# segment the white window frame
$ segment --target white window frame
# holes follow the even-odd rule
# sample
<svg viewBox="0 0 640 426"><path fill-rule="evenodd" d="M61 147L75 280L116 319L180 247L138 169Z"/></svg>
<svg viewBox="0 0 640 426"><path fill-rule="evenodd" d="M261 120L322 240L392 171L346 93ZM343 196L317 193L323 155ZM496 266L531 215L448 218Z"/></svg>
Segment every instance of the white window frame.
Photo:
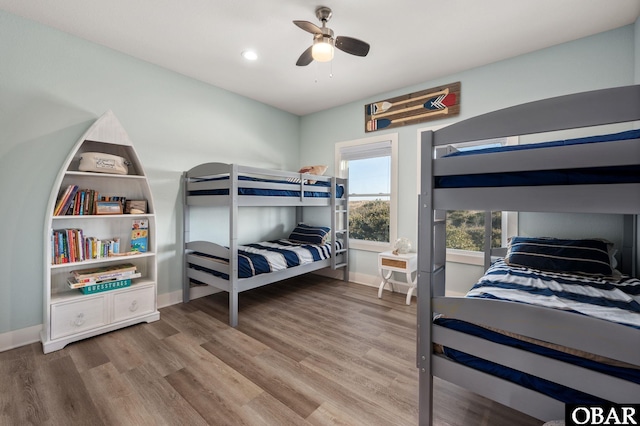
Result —
<svg viewBox="0 0 640 426"><path fill-rule="evenodd" d="M448 248L446 250L446 260L449 262L461 263L471 265L484 266L484 251L477 251ZM502 231L501 236L501 243L503 247L506 247L509 236L517 235L518 229L518 212L507 211L503 211L501 227ZM419 129L417 130L417 157L418 165L417 182L418 194L420 194L420 189L421 179L420 175L421 167L421 133L428 130L435 131L448 125L438 125ZM501 138L505 140L502 146L519 145L519 136ZM488 140L482 140L460 144L466 147L484 145L488 144Z"/></svg>
<svg viewBox="0 0 640 426"><path fill-rule="evenodd" d="M348 171L347 162L342 160L341 150L345 148L356 148L361 146L364 151L368 145L389 141L391 145L390 192L390 207L389 242L379 242L353 239L349 238L349 248L354 249L368 251L380 252L388 250L397 239L397 218L398 210L397 206L398 194L398 133L390 133L354 140L335 143L335 170L337 175L344 178L348 177Z"/></svg>

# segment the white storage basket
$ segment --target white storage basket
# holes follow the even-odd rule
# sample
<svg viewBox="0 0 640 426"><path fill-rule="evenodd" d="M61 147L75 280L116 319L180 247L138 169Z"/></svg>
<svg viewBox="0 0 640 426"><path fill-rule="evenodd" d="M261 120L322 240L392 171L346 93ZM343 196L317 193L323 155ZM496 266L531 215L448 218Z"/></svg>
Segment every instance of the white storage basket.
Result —
<svg viewBox="0 0 640 426"><path fill-rule="evenodd" d="M79 171L117 174L128 175L128 167L130 164L127 160L122 157L105 153L95 152L85 152L81 154L79 167Z"/></svg>

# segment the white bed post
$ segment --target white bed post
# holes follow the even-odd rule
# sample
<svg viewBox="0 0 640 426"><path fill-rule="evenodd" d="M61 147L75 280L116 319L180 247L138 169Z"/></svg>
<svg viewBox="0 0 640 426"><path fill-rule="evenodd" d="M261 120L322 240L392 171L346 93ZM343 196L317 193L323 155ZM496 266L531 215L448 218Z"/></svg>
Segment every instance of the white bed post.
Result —
<svg viewBox="0 0 640 426"><path fill-rule="evenodd" d="M229 279L231 286L229 294L229 322L232 327L236 327L238 323L239 296L238 283L238 246L237 237L238 225L237 221L238 211L238 168L237 164L232 164L230 170L229 182L230 186L229 191L230 198L229 221L229 233L230 264Z"/></svg>
<svg viewBox="0 0 640 426"><path fill-rule="evenodd" d="M426 131L421 134L421 176L419 200L419 224L425 224L418 236L418 291L417 344L417 366L419 370L419 424L427 426L432 424L433 378L431 368L431 351L430 347L432 319L431 305L434 258L434 216L432 206L433 186L432 181L433 131Z"/></svg>

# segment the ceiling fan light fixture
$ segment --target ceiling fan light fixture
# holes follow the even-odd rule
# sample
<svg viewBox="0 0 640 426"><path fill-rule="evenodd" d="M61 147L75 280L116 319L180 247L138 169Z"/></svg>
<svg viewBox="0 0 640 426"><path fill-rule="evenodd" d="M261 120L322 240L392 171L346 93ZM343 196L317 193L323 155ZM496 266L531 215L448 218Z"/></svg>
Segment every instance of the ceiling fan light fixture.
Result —
<svg viewBox="0 0 640 426"><path fill-rule="evenodd" d="M252 50L246 50L241 53L241 54L243 58L250 61L254 61L257 60L258 56L256 52Z"/></svg>
<svg viewBox="0 0 640 426"><path fill-rule="evenodd" d="M308 21L294 20L293 23L301 29L309 33L313 34L313 44L303 51L296 63L296 66L306 66L314 61L321 62L328 62L332 60L336 49L352 55L363 57L367 55L371 46L363 41L352 37L340 36L334 38L334 31L326 26L332 15L331 9L327 7L321 6L316 9L316 16L320 21L322 26L320 27Z"/></svg>
<svg viewBox="0 0 640 426"><path fill-rule="evenodd" d="M327 62L332 60L334 56L334 47L332 43L332 39L328 37L318 37L314 42L312 49L312 55L313 59L319 62Z"/></svg>

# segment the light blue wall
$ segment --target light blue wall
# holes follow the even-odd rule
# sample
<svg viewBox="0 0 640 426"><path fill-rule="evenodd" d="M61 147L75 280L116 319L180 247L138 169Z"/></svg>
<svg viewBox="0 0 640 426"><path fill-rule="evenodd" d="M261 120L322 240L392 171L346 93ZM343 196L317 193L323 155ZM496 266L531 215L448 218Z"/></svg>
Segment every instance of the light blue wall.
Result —
<svg viewBox="0 0 640 426"><path fill-rule="evenodd" d="M219 161L282 169L295 169L301 164L325 162L332 171L334 143L367 137L363 130L363 107L367 103L455 81L462 81L462 102L461 119L517 103L572 92L640 82L640 48L638 24L602 34L420 84L300 118L23 19L0 10L0 198L0 233L4 242L0 248L0 333L17 330L42 323L42 246L45 205L59 167L77 139L106 109L112 109L128 132L150 178L157 210L159 262L159 294L179 291L181 278L182 211L179 184L181 172L204 161ZM400 162L399 236L407 236L415 242L417 229L417 130L425 124L399 128ZM352 253L352 272L375 275L375 256L364 251ZM280 226L290 218L273 212L258 217ZM271 227L256 226L248 231L248 235ZM446 125L451 119L433 122Z"/></svg>
<svg viewBox="0 0 640 426"><path fill-rule="evenodd" d="M113 110L127 131L149 176L157 211L159 263L159 294L181 290L182 212L180 182L181 172L205 161L237 162L242 164L279 169L298 169L299 117L197 81L7 13L0 10L0 200L0 272L0 333L42 324L43 274L43 228L46 204L59 168L74 144L95 119L109 109ZM262 219L278 223L289 218L276 215L259 215L250 223L259 224ZM212 226L226 221L213 221Z"/></svg>
<svg viewBox="0 0 640 426"><path fill-rule="evenodd" d="M373 102L457 81L461 81L461 113L455 120L461 120L494 110L529 101L582 91L633 84L638 61L635 54L638 50L637 32L632 25L531 53L485 66L380 95L336 108L303 117L301 121L302 142L300 155L302 163L320 162L334 166L334 143L363 138L373 135L364 133L364 105ZM400 177L399 226L398 235L417 241L417 156L417 131L431 124L423 123L379 132L388 133L397 132L399 136ZM377 265L376 253L352 250L350 272L356 275L375 276ZM454 119L430 121L434 125L450 124ZM429 58L425 58L424 66L429 67Z"/></svg>

